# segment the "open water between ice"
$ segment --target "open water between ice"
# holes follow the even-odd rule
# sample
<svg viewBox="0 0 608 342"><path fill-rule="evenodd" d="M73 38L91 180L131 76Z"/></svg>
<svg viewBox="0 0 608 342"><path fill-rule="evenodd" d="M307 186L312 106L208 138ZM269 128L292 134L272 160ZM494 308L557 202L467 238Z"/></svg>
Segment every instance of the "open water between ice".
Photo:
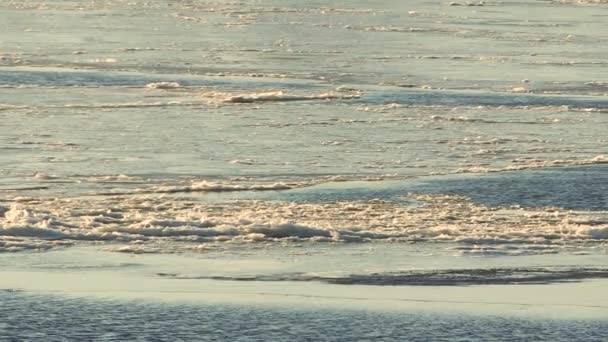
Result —
<svg viewBox="0 0 608 342"><path fill-rule="evenodd" d="M385 313L349 310L316 310L277 308L273 309L253 306L231 306L181 304L177 305L140 301L92 300L26 294L15 292L0 292L2 307L0 314L0 341L73 341L77 340L102 341L313 341L537 341L605 341L606 321L586 320L559 320L525 319L485 316L415 313Z"/></svg>

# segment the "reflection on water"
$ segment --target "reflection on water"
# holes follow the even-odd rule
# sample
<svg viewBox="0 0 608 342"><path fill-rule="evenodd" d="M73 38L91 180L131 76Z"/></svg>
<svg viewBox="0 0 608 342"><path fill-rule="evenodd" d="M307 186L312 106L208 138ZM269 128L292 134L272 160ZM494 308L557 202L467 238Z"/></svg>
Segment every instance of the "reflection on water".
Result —
<svg viewBox="0 0 608 342"><path fill-rule="evenodd" d="M0 292L0 340L60 341L67 340L124 341L128 340L149 341L321 341L535 341L603 341L608 322L594 321L525 320L500 317L481 317L410 313L400 314L357 311L302 310L261 308L241 306L216 306L170 305L140 302L98 301L34 295L11 292Z"/></svg>

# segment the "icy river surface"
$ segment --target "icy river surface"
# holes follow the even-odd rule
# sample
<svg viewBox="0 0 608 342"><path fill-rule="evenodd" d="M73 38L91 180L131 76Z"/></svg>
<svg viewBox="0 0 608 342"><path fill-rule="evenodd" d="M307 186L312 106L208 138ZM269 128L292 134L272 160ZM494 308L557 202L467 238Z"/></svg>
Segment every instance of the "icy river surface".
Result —
<svg viewBox="0 0 608 342"><path fill-rule="evenodd" d="M161 324L132 335L110 313L133 298L143 279L155 278L154 294L123 311L126 319L144 311L159 319L159 312L196 319L202 310L211 316L208 327L183 323L183 340L206 334L209 340L239 340L232 323L253 315L259 319L248 328L251 339L339 340L411 340L429 333L430 340L508 340L502 329L521 332L510 340L600 340L608 315L608 304L598 289L608 276L608 47L608 4L605 0L403 1L301 1L285 0L199 1L140 0L60 1L0 1L0 274L0 306L13 318L0 320L0 338L43 339L60 336L53 320L29 330L11 326L31 318L26 308L42 301L50 317L65 317L79 326L68 339L130 340L170 339ZM301 297L334 303L328 307L306 307L306 300L297 301L298 311L277 299L278 307L258 306L263 300L212 300L207 296L195 303L158 303L162 293L185 290L178 283L215 293L224 286L254 289L257 297L279 295L279 285L290 287ZM133 281L105 296L72 296L76 293L104 293L102 287L72 280L83 272L78 263L95 277L133 277ZM544 297L522 289L523 297L500 291L486 294L479 305L470 289L514 288L545 288L557 291ZM397 314L382 304L416 300L418 295L426 303L444 303L452 317L433 304L417 317L418 308L409 306ZM543 319L511 318L518 310L483 309L502 299ZM358 319L372 325L380 319L386 328L375 332L355 323ZM569 310L593 319L584 321L558 314ZM145 259L146 267L132 267L128 257ZM578 291L586 292L580 300L558 301ZM489 312L492 317L474 322L468 315ZM74 317L74 307L86 307L91 313ZM349 303L323 291L344 293ZM107 260L89 270L90 260ZM389 287L393 298L379 296ZM281 267L265 267L286 258ZM269 316L283 319L269 325ZM93 315L106 324L94 325Z"/></svg>

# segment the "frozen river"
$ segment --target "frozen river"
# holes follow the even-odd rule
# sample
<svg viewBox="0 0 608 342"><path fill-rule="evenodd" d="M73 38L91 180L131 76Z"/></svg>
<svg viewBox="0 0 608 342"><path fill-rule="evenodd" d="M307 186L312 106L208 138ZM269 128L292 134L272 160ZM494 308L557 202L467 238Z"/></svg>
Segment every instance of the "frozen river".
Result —
<svg viewBox="0 0 608 342"><path fill-rule="evenodd" d="M132 301L148 276L161 283L144 302L131 307L125 317L143 310L155 317L165 310L174 318L206 308L222 332L246 315L282 317L275 325L261 324L253 336L269 336L305 316L307 332L335 314L295 302L303 311L283 311L290 301L269 309L256 306L280 292L276 284L285 284L303 298L323 298L323 292L364 291L367 301L335 316L337 321L315 336L293 331L302 340L332 339L340 326L354 326L342 339L412 339L412 330L444 340L457 325L459 339L486 340L501 333L503 317L522 335L513 339L567 339L581 331L580 339L599 341L607 316L600 285L608 275L608 72L607 2L602 0L576 1L287 1L259 0L231 1L27 1L0 2L0 274L0 306L10 308L11 322L24 322L29 314L22 309L40 300L49 317L73 317L72 308L81 305L105 318L121 303ZM262 300L232 303L229 296L203 296L195 306L157 302L162 291L190 291L177 283L218 294L223 285L253 288ZM102 263L86 271L103 285L131 276L134 280L103 298L78 296L58 307L53 303L75 293L103 293L103 288L76 281L74 267L100 258ZM419 298L454 309L455 317L435 309L416 319L419 307L407 306L407 315L397 319L384 304ZM106 325L99 331L74 331L70 338L133 339ZM141 269L120 261L117 273L104 273L105 261L136 256L148 265ZM507 297L509 304L533 314L535 322L515 317L513 309L485 309ZM295 254L303 258L270 270L247 261L289 258ZM24 335L1 319L0 338L44 338L40 335ZM373 326L382 312L383 332L357 330L353 322L360 319ZM490 291L462 317L459 302L473 303L476 287ZM209 331L189 324L184 339ZM491 316L463 328L462 322L489 312ZM556 290L537 302L535 288ZM342 310L343 301L332 297L328 310ZM567 307L578 315L546 314ZM378 298L389 287L392 298ZM407 333L400 324L418 326ZM563 326L546 319L568 320ZM522 288L511 294L499 289ZM39 334L57 334L42 327ZM162 259L173 260L164 270ZM586 293L579 301L572 293ZM361 314L373 306L375 314Z"/></svg>

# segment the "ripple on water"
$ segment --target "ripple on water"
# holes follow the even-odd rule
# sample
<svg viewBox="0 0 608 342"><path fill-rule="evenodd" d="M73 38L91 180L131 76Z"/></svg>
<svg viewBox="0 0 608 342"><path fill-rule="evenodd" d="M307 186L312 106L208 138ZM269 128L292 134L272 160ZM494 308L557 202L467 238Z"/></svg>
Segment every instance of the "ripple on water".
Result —
<svg viewBox="0 0 608 342"><path fill-rule="evenodd" d="M114 341L136 340L157 341L193 340L202 341L260 341L264 340L319 341L430 341L487 341L491 340L510 341L540 340L551 341L603 341L608 323L600 321L529 320L489 316L483 317L420 313L399 314L361 311L307 310L242 306L218 306L170 305L145 302L132 302L89 300L25 294L14 292L0 292L0 303L3 309L0 313L0 340L81 340Z"/></svg>

